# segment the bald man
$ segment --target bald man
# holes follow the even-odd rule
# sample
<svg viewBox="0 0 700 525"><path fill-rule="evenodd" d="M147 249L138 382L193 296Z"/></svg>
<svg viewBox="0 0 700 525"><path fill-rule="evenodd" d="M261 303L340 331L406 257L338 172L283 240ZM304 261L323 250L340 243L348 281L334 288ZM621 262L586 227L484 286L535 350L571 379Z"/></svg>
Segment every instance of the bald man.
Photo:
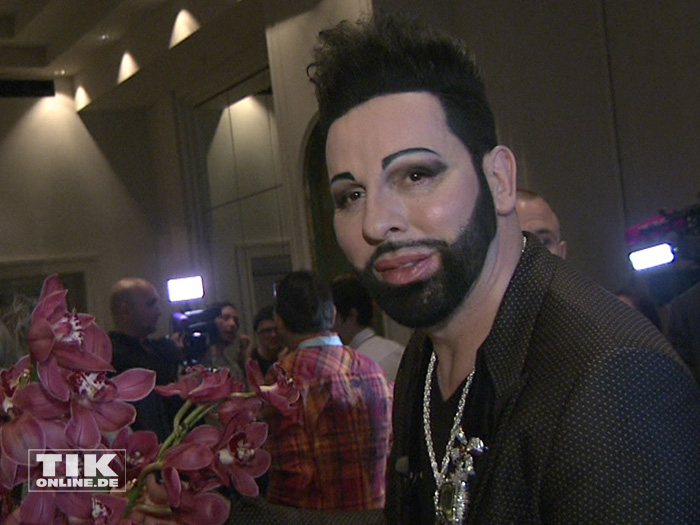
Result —
<svg viewBox="0 0 700 525"><path fill-rule="evenodd" d="M158 321L161 315L160 296L154 286L149 282L141 278L127 277L114 284L110 296L110 306L115 329L109 333L113 346L113 357L112 364L118 373L137 367L156 371L156 384L163 385L177 380L179 367L181 360L181 352L173 342L167 338L153 339L148 337L156 331ZM150 430L156 433L161 443L172 431L172 421L182 402L176 398L166 398L153 392L144 399L133 404L137 409L137 418L131 426L133 430Z"/></svg>
<svg viewBox="0 0 700 525"><path fill-rule="evenodd" d="M520 224L522 230L534 233L551 253L565 259L567 246L565 241L561 239L560 224L556 215L547 202L538 194L532 191L524 189L517 189L516 209Z"/></svg>
<svg viewBox="0 0 700 525"><path fill-rule="evenodd" d="M156 331L157 324L161 315L160 304L160 297L154 286L149 282L143 279L130 277L119 280L112 288L110 298L110 307L116 331L130 336L142 341Z"/></svg>

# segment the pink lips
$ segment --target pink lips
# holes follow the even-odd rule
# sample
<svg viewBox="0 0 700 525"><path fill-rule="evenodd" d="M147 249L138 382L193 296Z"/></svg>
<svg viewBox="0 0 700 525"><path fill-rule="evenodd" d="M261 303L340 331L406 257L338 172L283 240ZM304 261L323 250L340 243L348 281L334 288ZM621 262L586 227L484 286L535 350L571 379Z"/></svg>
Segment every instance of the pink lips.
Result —
<svg viewBox="0 0 700 525"><path fill-rule="evenodd" d="M401 253L393 256L389 255L381 258L375 263L374 270L382 280L390 284L401 285L425 279L431 277L439 268L439 262L440 260L438 252L433 251L427 252L422 251L418 252L411 252Z"/></svg>

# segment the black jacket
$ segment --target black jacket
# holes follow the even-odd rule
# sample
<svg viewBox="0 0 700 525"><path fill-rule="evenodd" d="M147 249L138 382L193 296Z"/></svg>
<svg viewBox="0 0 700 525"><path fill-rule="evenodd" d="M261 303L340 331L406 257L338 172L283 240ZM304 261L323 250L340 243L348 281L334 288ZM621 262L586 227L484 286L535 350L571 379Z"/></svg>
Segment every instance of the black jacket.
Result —
<svg viewBox="0 0 700 525"><path fill-rule="evenodd" d="M109 332L113 347L112 364L118 374L130 368L145 368L156 372L156 385L164 385L178 380L178 368L182 360L181 353L169 339L148 340L144 343L133 337L117 332ZM160 395L153 391L142 400L132 403L137 411L136 419L130 427L134 430L149 430L155 432L161 443L169 436L173 429L173 418L184 402L177 396L165 397Z"/></svg>
<svg viewBox="0 0 700 525"><path fill-rule="evenodd" d="M480 437L489 449L477 462L476 475L470 483L471 500L467 523L700 523L700 390L686 367L660 333L641 315L572 269L566 262L552 255L530 235L527 246L503 300L490 334L479 350L474 381L462 423L467 435ZM434 485L430 470L421 472L424 441L422 426L422 397L430 343L417 335L406 350L396 379L394 410L394 446L390 460L386 517L391 524L419 523L421 483Z"/></svg>

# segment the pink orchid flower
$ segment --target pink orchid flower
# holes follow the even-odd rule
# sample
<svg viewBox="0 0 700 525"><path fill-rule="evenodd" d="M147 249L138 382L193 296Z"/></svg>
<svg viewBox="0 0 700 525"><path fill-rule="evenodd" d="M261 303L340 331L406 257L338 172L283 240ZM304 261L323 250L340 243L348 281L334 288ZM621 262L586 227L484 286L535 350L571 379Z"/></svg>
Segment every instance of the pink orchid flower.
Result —
<svg viewBox="0 0 700 525"><path fill-rule="evenodd" d="M269 385L265 385L263 376L257 360L249 359L246 365L246 373L248 381L256 393L265 401L285 415L289 414L296 411L297 407L292 405L299 399L300 392L294 384L293 379L289 377L285 369L278 363L273 364L268 374L272 374L275 378L275 383Z"/></svg>
<svg viewBox="0 0 700 525"><path fill-rule="evenodd" d="M136 478L143 468L155 460L159 450L159 445L157 436L154 432L148 431L141 431L129 432L129 428L124 428L118 433L110 448L126 450L125 464L126 468L126 478L127 482ZM117 468L115 472L120 473Z"/></svg>
<svg viewBox="0 0 700 525"><path fill-rule="evenodd" d="M127 499L104 493L71 492L62 494L56 498L56 505L68 519L69 523L77 525L118 525L127 507Z"/></svg>
<svg viewBox="0 0 700 525"><path fill-rule="evenodd" d="M35 360L40 363L45 361L52 355L60 360L65 360L73 364L72 368L96 370L95 365L107 366L104 370L113 370L109 364L111 360L111 345L102 345L93 349L89 356L80 356L86 337L86 333L93 331L93 326L98 332L103 331L95 325L93 316L68 311L66 300L67 291L63 286L57 275L50 275L44 282L39 301L31 316L31 325L28 337L30 353ZM91 345L101 341L90 341ZM83 363L83 360L93 361L89 363Z"/></svg>
<svg viewBox="0 0 700 525"><path fill-rule="evenodd" d="M20 507L10 516L9 523L15 523L23 525L35 525L61 523L61 514L56 505L57 492L29 492L23 499Z"/></svg>
<svg viewBox="0 0 700 525"><path fill-rule="evenodd" d="M39 301L31 316L31 325L28 336L30 354L36 363L40 382L57 399L67 401L70 395L70 389L62 372L63 368L92 372L99 371L105 372L114 370L111 365L112 351L111 343L105 332L95 324L92 316L67 311L66 291L57 275L50 275L44 282Z"/></svg>
<svg viewBox="0 0 700 525"><path fill-rule="evenodd" d="M193 442L186 442L178 445L168 450L164 456L162 472L164 485L167 491L168 501L171 507L177 507L180 505L183 488L183 484L180 473L195 472L209 467L214 459L214 456L210 448L204 444Z"/></svg>
<svg viewBox="0 0 700 525"><path fill-rule="evenodd" d="M95 372L109 372L113 371L111 364L111 342L105 332L94 323L83 331L83 344L81 348L59 353L55 352L42 362L37 362L37 370L40 381L50 394L62 401L67 401L71 393L71 386L66 376L72 371Z"/></svg>
<svg viewBox="0 0 700 525"><path fill-rule="evenodd" d="M26 466L28 461L28 448L45 448L47 444L46 430L54 428L41 422L42 419L50 420L62 417L67 408L66 404L58 402L47 396L38 383L23 384L29 379L30 358L26 356L19 360L12 369L0 371L0 441L2 477L4 483L12 482L18 465Z"/></svg>
<svg viewBox="0 0 700 525"><path fill-rule="evenodd" d="M186 490L182 495L180 507L176 509L175 518L184 525L200 525L203 523L214 525L222 525L228 521L230 510L230 502L222 496L216 493L210 492L206 492L192 493Z"/></svg>
<svg viewBox="0 0 700 525"><path fill-rule="evenodd" d="M261 403L259 399L241 399L238 412L231 416L223 428L216 427L209 425L203 425L192 430L185 438L182 443L196 443L209 446L215 455L211 467L221 483L227 487L232 484L237 491L246 496L255 497L259 495L259 489L255 479L265 473L269 468L271 460L270 454L261 448L267 437L267 423L253 421L259 410ZM258 408L251 410L254 405Z"/></svg>
<svg viewBox="0 0 700 525"><path fill-rule="evenodd" d="M270 467L271 457L268 452L260 448L267 438L267 424L262 422L253 422L239 429L228 438L218 452L214 467L217 472L227 474L236 490L246 496L257 497L260 489L254 479L263 475Z"/></svg>
<svg viewBox="0 0 700 525"><path fill-rule="evenodd" d="M242 426L255 420L260 412L262 405L262 400L258 397L233 397L226 400L219 405L216 413L219 421L223 428L227 426L231 420L236 419L235 425Z"/></svg>
<svg viewBox="0 0 700 525"><path fill-rule="evenodd" d="M212 370L200 365L195 365L188 368L188 373L184 375L176 382L160 386L156 386L155 391L164 396L178 395L182 398L190 401L195 404L203 404L222 400L234 392L242 392L246 386L229 376L230 372L227 368Z"/></svg>
<svg viewBox="0 0 700 525"><path fill-rule="evenodd" d="M179 506L171 508L168 504L168 495L165 487L157 482L153 476L148 476L147 481L147 494L145 503L152 508L169 509L170 513L166 515L161 513L152 514L142 507L137 507L129 517L132 522L159 525L170 525L174 524L191 525L222 525L228 521L230 512L230 502L220 494L203 490L192 490L186 486L182 492Z"/></svg>
<svg viewBox="0 0 700 525"><path fill-rule="evenodd" d="M66 426L66 438L70 446L77 448L96 448L100 442L102 432L117 432L134 422L137 410L127 402L140 400L150 393L155 385L155 371L138 368L132 368L110 379L104 372L74 372L67 377L72 389L70 408L70 418Z"/></svg>

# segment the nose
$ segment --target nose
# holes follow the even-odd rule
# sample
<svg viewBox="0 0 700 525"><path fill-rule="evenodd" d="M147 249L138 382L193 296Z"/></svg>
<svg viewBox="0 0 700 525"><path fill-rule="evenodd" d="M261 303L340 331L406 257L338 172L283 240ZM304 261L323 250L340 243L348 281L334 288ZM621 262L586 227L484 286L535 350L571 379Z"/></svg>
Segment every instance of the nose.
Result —
<svg viewBox="0 0 700 525"><path fill-rule="evenodd" d="M390 239L407 230L408 224L406 209L401 199L389 188L379 190L367 191L363 219L363 236L368 243L375 245Z"/></svg>

